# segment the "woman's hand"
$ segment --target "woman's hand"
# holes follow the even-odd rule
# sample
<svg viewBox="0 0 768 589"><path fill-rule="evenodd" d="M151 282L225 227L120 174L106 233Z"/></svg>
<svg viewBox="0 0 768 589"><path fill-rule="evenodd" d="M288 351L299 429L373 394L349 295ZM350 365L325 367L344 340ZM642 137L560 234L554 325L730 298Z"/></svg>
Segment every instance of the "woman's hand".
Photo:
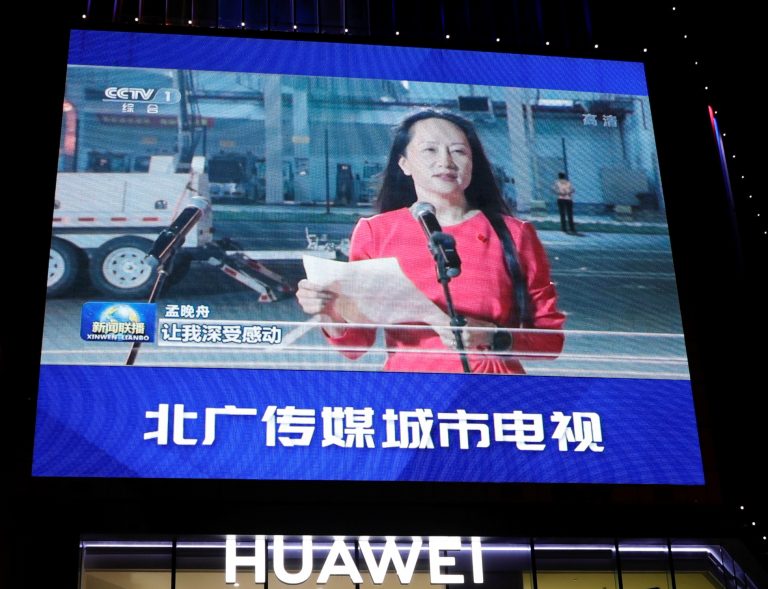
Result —
<svg viewBox="0 0 768 589"><path fill-rule="evenodd" d="M497 327L494 323L478 319L468 318L466 327L463 330L463 341L466 349L475 350L487 351L492 349L494 335ZM487 328L485 329L472 329L474 328Z"/></svg>
<svg viewBox="0 0 768 589"><path fill-rule="evenodd" d="M297 299L304 312L313 315L319 315L322 321L333 323L346 323L345 319L339 314L336 308L337 294L321 286L306 279L302 279L298 284L298 288L296 294ZM346 330L342 327L338 327L328 326L324 328L330 337L339 337Z"/></svg>
<svg viewBox="0 0 768 589"><path fill-rule="evenodd" d="M497 327L494 323L474 318L467 318L466 325L456 329L461 329L462 335L462 342L465 350L469 351L473 350L484 351L488 351L492 349L494 335ZM454 333L454 328L440 328L438 332L444 345L449 348L456 349L456 339ZM476 328L487 328L485 329L474 329Z"/></svg>

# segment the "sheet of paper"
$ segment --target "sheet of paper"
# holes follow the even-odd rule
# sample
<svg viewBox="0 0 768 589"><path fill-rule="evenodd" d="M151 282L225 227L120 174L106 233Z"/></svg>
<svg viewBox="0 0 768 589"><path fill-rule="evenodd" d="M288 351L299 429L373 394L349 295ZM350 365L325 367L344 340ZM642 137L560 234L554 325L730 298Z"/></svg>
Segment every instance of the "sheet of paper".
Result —
<svg viewBox="0 0 768 589"><path fill-rule="evenodd" d="M425 323L438 326L449 325L449 317L419 290L402 271L396 258L383 258L350 262L343 262L306 255L303 258L307 279L337 294L336 308L348 322L357 323L392 324L405 323Z"/></svg>

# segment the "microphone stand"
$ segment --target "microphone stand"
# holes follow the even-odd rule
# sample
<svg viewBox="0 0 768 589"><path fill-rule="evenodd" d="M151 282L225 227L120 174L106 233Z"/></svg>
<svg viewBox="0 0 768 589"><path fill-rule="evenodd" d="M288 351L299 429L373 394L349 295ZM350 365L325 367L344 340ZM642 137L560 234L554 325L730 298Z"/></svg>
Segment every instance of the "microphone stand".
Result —
<svg viewBox="0 0 768 589"><path fill-rule="evenodd" d="M147 299L147 303L153 303L157 298L168 275L168 271L166 269L166 262L171 259L175 253L174 249L164 263L160 263L157 268L157 273L153 287ZM134 364L142 342L138 341L134 341L125 365L132 365Z"/></svg>
<svg viewBox="0 0 768 589"><path fill-rule="evenodd" d="M144 260L152 258L158 261L157 271L155 281L147 302L152 304L156 299L168 275L166 267L170 267L177 251L183 244L187 234L204 215L204 209L209 206L207 201L195 196L190 202L190 206L183 210L176 218L170 226L161 232ZM127 365L133 365L142 342L134 341L126 362ZM195 203L196 198L199 202Z"/></svg>
<svg viewBox="0 0 768 589"><path fill-rule="evenodd" d="M449 286L450 278L458 275L458 270L454 267L449 267L444 254L445 249L455 249L455 239L450 235L443 232L434 232L430 238L430 250L435 261L438 282L441 283L446 301L448 311L458 353L465 373L471 372L462 337L462 329L457 329L464 326L468 323L464 317L456 313Z"/></svg>

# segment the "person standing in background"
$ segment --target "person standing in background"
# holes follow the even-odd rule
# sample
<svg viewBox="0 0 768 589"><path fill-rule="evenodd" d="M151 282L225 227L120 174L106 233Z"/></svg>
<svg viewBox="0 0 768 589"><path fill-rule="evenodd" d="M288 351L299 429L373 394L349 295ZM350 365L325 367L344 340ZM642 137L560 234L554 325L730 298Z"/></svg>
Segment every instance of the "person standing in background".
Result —
<svg viewBox="0 0 768 589"><path fill-rule="evenodd" d="M553 192L557 195L557 201L560 217L562 231L568 233L577 234L573 217L573 198L572 196L575 191L573 185L564 172L560 172L552 187Z"/></svg>

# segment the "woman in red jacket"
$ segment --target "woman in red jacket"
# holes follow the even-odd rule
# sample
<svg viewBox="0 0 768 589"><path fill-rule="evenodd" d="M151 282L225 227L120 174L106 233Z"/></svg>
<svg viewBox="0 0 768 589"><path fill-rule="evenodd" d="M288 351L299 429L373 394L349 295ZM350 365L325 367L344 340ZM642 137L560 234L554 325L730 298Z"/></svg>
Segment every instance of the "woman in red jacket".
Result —
<svg viewBox="0 0 768 589"><path fill-rule="evenodd" d="M418 372L465 372L512 374L525 374L520 360L527 357L553 358L562 351L564 315L557 309L557 294L551 281L548 258L533 226L512 216L501 194L473 124L452 113L426 110L407 117L397 129L377 201L380 214L358 221L350 240L350 261L389 257L397 258L402 271L423 294L446 313L438 319L428 318L420 326L386 327L385 336L388 357L384 370ZM431 204L442 231L453 237L462 262L461 273L450 281L450 292L456 312L467 321L462 333L465 363L458 354L442 285L436 278L435 261L425 243L423 228L410 211L415 202ZM376 328L345 327L346 319L336 304L337 294L304 279L298 285L297 299L306 313L319 314L328 325L323 329L327 339L349 358L358 358L376 341ZM406 306L408 301L391 301Z"/></svg>

